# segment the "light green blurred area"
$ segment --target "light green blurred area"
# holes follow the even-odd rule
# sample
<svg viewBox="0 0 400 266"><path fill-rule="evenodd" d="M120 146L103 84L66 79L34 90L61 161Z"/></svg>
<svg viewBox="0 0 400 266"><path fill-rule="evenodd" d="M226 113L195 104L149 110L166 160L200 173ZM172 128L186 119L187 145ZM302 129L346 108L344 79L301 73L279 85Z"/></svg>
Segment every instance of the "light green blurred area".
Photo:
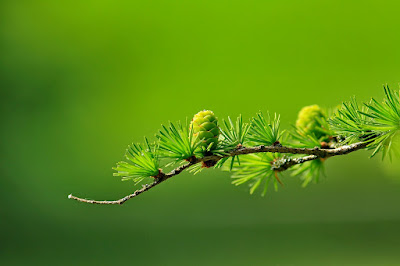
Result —
<svg viewBox="0 0 400 266"><path fill-rule="evenodd" d="M113 177L111 167L122 158L126 145L154 136L162 123L184 119L203 109L212 109L220 119L241 114L247 119L260 110L281 113L284 129L293 124L301 107L312 104L333 107L354 95L365 101L372 97L383 98L382 84L397 88L400 81L400 26L398 1L97 1L0 1L1 163L0 194L0 264L5 265L112 265L126 264L147 265L398 265L400 261L400 170L397 164L382 164L378 158L369 159L367 151L327 160L327 177L303 190L300 181L288 175L283 179L285 186L276 193L272 191L265 197L248 195L248 188L231 186L229 174L207 169L195 177L185 172L122 206L97 206L81 204L67 199L68 194L97 199L117 199L134 191L133 184Z"/></svg>

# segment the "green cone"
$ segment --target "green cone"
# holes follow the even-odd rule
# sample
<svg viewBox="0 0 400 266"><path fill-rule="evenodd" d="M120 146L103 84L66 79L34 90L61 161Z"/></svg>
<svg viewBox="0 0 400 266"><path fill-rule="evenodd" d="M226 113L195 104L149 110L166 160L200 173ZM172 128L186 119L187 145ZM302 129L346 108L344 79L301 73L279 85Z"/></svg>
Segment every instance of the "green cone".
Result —
<svg viewBox="0 0 400 266"><path fill-rule="evenodd" d="M300 129L307 135L312 134L314 133L317 138L319 138L327 134L321 130L321 125L317 118L324 119L325 119L325 116L321 108L317 105L312 105L310 106L306 106L301 109L298 115L298 118L296 122L296 127Z"/></svg>
<svg viewBox="0 0 400 266"><path fill-rule="evenodd" d="M217 146L219 134L218 120L217 119L213 112L208 110L204 110L199 112L193 117L192 122L194 137L198 137L202 142L200 146L206 148L212 143L211 150Z"/></svg>

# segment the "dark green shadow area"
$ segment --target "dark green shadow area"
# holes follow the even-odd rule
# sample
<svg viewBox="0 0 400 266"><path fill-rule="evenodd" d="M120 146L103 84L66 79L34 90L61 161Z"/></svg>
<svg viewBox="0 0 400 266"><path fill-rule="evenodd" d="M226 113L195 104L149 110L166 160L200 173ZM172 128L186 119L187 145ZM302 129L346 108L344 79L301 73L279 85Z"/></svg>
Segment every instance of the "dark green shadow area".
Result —
<svg viewBox="0 0 400 266"><path fill-rule="evenodd" d="M5 249L2 258L5 265L26 263L38 265L53 264L56 260L58 265L110 265L121 264L162 265L282 265L397 265L400 258L398 251L400 234L398 229L400 222L337 223L301 224L276 224L245 226L204 227L200 226L142 228L142 230L126 228L111 228L101 223L94 225L86 222L67 233L51 228L43 234L32 233L20 241L34 242L40 237L41 245L34 245L25 250L23 257L19 256L23 243Z"/></svg>

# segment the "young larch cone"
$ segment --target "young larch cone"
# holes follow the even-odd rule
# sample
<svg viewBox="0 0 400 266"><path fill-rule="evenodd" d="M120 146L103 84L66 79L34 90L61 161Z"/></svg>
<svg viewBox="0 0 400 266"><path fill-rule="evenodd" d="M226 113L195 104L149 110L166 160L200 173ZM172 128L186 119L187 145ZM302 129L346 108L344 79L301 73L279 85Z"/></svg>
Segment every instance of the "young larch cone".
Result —
<svg viewBox="0 0 400 266"><path fill-rule="evenodd" d="M296 127L302 130L306 134L313 134L313 132L318 139L326 134L320 129L317 129L321 127L321 126L320 122L315 118L325 119L325 116L321 108L317 105L312 105L310 106L306 106L301 109L298 115L298 118L296 122Z"/></svg>
<svg viewBox="0 0 400 266"><path fill-rule="evenodd" d="M191 123L193 130L194 137L198 137L202 142L200 146L206 148L212 143L211 150L217 146L219 134L218 120L212 111L208 110L204 110L197 113L193 118Z"/></svg>

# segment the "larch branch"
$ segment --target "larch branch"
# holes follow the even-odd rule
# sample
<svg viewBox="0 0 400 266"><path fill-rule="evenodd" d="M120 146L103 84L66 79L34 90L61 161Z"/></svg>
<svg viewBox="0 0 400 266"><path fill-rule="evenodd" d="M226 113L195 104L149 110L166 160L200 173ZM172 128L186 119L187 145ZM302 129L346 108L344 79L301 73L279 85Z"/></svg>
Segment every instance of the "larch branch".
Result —
<svg viewBox="0 0 400 266"><path fill-rule="evenodd" d="M320 158L327 158L339 155L343 155L365 148L368 143L362 142L351 144L332 149L323 149L318 147L312 148L299 148L282 146L281 144L276 145L266 146L262 145L254 147L243 147L235 149L224 156L213 155L202 158L194 158L189 162L165 174L160 170L159 175L155 176L155 180L153 183L145 185L140 189L131 194L124 197L118 200L110 201L100 201L81 198L74 196L71 193L67 198L72 199L85 203L96 204L114 205L116 204L120 205L131 199L156 186L168 179L180 173L191 166L201 162L207 162L213 165L223 158L232 157L232 156L249 154L267 152L287 154L304 154L308 156L297 158L288 158L282 162L274 163L273 168L277 171L284 171L295 165Z"/></svg>

